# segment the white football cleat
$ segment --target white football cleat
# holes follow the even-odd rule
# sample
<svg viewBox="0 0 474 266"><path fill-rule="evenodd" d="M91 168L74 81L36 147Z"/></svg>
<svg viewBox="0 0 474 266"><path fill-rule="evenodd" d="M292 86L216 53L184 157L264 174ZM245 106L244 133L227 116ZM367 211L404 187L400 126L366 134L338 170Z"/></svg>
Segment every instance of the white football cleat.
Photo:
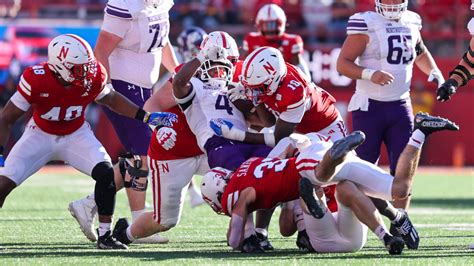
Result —
<svg viewBox="0 0 474 266"><path fill-rule="evenodd" d="M88 239L93 242L97 241L98 237L94 228L94 219L97 214L97 206L95 200L90 196L85 197L87 198L80 199L70 203L68 209L73 217L74 217L79 224L81 230Z"/></svg>
<svg viewBox="0 0 474 266"><path fill-rule="evenodd" d="M148 237L137 239L132 243L143 244L167 244L169 241L169 239L160 235L161 234L157 233L153 235Z"/></svg>

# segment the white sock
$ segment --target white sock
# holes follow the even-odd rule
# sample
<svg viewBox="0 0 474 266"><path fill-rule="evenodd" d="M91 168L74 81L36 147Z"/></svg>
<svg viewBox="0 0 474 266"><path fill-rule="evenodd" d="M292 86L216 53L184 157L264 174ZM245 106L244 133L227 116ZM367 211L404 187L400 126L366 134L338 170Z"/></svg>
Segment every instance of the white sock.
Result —
<svg viewBox="0 0 474 266"><path fill-rule="evenodd" d="M103 236L104 235L109 231L111 230L111 223L104 223L100 222L99 225L99 236Z"/></svg>
<svg viewBox="0 0 474 266"><path fill-rule="evenodd" d="M141 210L135 211L131 211L132 219L132 223L134 223L139 216L145 212L145 210L143 209Z"/></svg>
<svg viewBox="0 0 474 266"><path fill-rule="evenodd" d="M408 143L408 145L410 145L418 149L421 149L426 137L425 134L418 129L416 129L412 134Z"/></svg>
<svg viewBox="0 0 474 266"><path fill-rule="evenodd" d="M298 203L300 202L296 202L293 208L294 220L296 224L298 232L301 232L305 230L306 228L305 226L303 212L300 204Z"/></svg>
<svg viewBox="0 0 474 266"><path fill-rule="evenodd" d="M260 234L261 234L266 237L268 234L267 230L264 228L255 228L255 231Z"/></svg>
<svg viewBox="0 0 474 266"><path fill-rule="evenodd" d="M374 232L381 241L384 242L384 237L387 233L387 228L386 230L385 225L379 225L375 230Z"/></svg>
<svg viewBox="0 0 474 266"><path fill-rule="evenodd" d="M131 232L131 226L128 226L126 230L126 234L128 239L131 241L135 241L135 239Z"/></svg>

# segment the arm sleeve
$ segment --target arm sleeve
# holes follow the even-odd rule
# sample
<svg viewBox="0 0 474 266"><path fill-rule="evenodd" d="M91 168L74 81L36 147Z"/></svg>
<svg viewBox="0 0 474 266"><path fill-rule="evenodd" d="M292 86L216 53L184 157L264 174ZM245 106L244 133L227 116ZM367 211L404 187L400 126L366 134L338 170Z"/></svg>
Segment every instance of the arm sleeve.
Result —
<svg viewBox="0 0 474 266"><path fill-rule="evenodd" d="M32 102L32 94L31 77L30 79L31 72L27 71L30 69L28 67L28 69L24 71L24 72L21 76L19 82L17 86L17 90L23 97L23 98L27 100L27 102L31 104Z"/></svg>
<svg viewBox="0 0 474 266"><path fill-rule="evenodd" d="M303 98L301 101L290 107L289 105L288 109L280 114L279 118L287 122L292 123L299 123L301 122L305 112L306 112L305 100Z"/></svg>
<svg viewBox="0 0 474 266"><path fill-rule="evenodd" d="M124 19L114 16L108 15L107 12L104 18L103 23L101 29L102 30L106 31L115 35L123 39L129 30L131 26L131 20Z"/></svg>
<svg viewBox="0 0 474 266"><path fill-rule="evenodd" d="M173 96L179 105L183 112L184 111L191 105L191 104L196 95L196 88L199 88L197 87L202 86L202 81L201 81L198 79L193 77L192 79L191 77L190 84L191 84L190 91L186 96L182 98L177 98L173 93Z"/></svg>
<svg viewBox="0 0 474 266"><path fill-rule="evenodd" d="M17 91L10 99L11 102L17 107L21 110L25 112L29 109L31 105L25 97L24 97Z"/></svg>
<svg viewBox="0 0 474 266"><path fill-rule="evenodd" d="M346 29L348 35L355 34L368 34L368 26L363 15L361 13L357 13L355 14L349 18Z"/></svg>

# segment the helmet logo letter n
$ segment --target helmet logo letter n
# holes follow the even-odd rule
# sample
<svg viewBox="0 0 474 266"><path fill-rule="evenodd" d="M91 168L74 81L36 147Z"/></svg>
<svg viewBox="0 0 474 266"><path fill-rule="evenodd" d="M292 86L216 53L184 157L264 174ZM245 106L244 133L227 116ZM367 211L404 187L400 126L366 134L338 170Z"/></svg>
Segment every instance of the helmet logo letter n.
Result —
<svg viewBox="0 0 474 266"><path fill-rule="evenodd" d="M64 47L66 46L62 46L58 56L56 57L61 61L63 61L67 56L69 49L69 48Z"/></svg>
<svg viewBox="0 0 474 266"><path fill-rule="evenodd" d="M267 61L263 66L263 67L267 72L269 74L273 74L275 71L274 67L270 64L271 63Z"/></svg>

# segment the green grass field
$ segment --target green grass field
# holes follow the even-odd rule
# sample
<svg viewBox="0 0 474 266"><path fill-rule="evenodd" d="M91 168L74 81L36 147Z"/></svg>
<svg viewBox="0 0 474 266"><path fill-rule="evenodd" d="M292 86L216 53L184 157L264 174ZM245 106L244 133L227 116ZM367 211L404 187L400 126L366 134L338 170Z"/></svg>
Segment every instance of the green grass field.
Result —
<svg viewBox="0 0 474 266"><path fill-rule="evenodd" d="M168 264L172 265L193 264L261 264L266 265L279 264L349 264L372 265L377 264L474 265L474 250L468 250L467 246L474 241L474 170L457 171L442 169L420 170L416 178L410 215L422 238L419 251L405 250L402 256L389 256L375 236L369 232L369 241L361 252L346 254L312 254L301 252L295 246L295 236L288 238L281 237L278 232L277 223L278 219L275 215L270 228L270 239L277 250L256 256L232 252L225 244L225 234L228 218L216 215L205 205L192 210L187 200L181 222L177 228L162 234L170 238L170 243L165 245L131 245L130 250L122 252L96 250L94 244L86 239L67 210L68 203L93 191L93 182L87 176L68 170L60 171L48 170L40 172L32 177L10 195L0 213L0 265L25 264L105 264L109 265L128 264ZM118 194L116 217L130 216L124 192Z"/></svg>

